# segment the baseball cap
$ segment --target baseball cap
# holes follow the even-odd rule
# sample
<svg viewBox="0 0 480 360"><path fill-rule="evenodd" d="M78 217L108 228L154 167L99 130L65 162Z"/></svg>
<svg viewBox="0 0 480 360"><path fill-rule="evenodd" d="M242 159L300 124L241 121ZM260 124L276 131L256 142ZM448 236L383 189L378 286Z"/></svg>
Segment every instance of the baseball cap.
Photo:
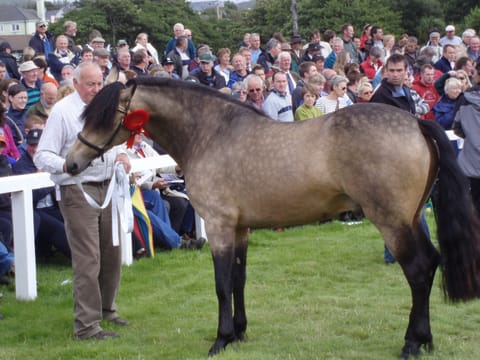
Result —
<svg viewBox="0 0 480 360"><path fill-rule="evenodd" d="M210 62L214 61L214 60L211 54L209 53L203 53L205 54L201 54L199 58L201 62Z"/></svg>
<svg viewBox="0 0 480 360"><path fill-rule="evenodd" d="M40 138L42 134L42 130L40 129L31 129L26 136L26 143L29 145L34 145L39 143Z"/></svg>
<svg viewBox="0 0 480 360"><path fill-rule="evenodd" d="M171 58L168 57L164 59L162 63L162 65L172 64L176 64L175 63Z"/></svg>
<svg viewBox="0 0 480 360"><path fill-rule="evenodd" d="M129 44L128 43L126 40L122 39L117 42L117 47L125 46Z"/></svg>
<svg viewBox="0 0 480 360"><path fill-rule="evenodd" d="M455 31L455 27L453 25L449 25L447 26L446 26L445 30L446 32Z"/></svg>
<svg viewBox="0 0 480 360"><path fill-rule="evenodd" d="M37 21L36 24L37 27L44 26L48 26L48 22L44 20L39 20L41 21Z"/></svg>

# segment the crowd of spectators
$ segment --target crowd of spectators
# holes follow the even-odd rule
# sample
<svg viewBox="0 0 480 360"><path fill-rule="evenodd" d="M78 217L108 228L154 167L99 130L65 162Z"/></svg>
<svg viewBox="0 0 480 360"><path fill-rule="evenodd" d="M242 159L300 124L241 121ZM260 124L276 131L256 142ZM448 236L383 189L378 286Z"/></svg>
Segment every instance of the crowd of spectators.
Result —
<svg viewBox="0 0 480 360"><path fill-rule="evenodd" d="M472 91L478 91L478 73L480 58L480 37L474 29L466 29L459 37L453 24L442 30L435 28L430 30L426 44L419 44L417 37L406 34L399 36L384 33L380 24L366 24L360 32L347 22L337 31L329 29L323 32L313 28L307 41L296 33L288 40L278 33L269 38L257 33L245 33L239 46L214 50L207 44L195 44L193 33L179 22L173 26L173 35L161 53L150 43L148 33L139 33L132 47L125 39L109 45L97 30L90 32L88 44L76 43L76 22L65 21L63 33L56 36L48 31L48 21L39 21L21 62L17 62L7 41L0 43L0 99L6 115L0 123L0 137L2 174L9 174L9 166L16 173L29 173L37 171L32 161L36 144L52 108L58 100L74 91L72 78L74 69L83 63L97 63L101 68L104 84L143 76L166 77L182 81L190 81L219 90L263 112L274 120L289 122L304 120L337 111L342 108L371 101L388 103L406 110L425 120L436 121L448 131L457 125L457 132L468 139L468 131L458 130L463 122L455 115L460 106L474 102L476 98L469 95ZM166 218L162 209L161 221L156 238L157 246L168 249L178 247L194 236L190 219L192 209L185 194L174 201L167 183L162 180L157 170L152 170L152 178L142 186L145 198L151 199L148 191L154 190L172 216ZM69 257L68 243L62 233L62 217L51 188L35 195L35 226L38 253L45 257L55 249ZM5 258L10 260L14 250L8 197L2 196L0 203L0 253L5 246ZM59 235L49 238L42 235L43 226L54 222ZM140 139L136 150L148 149L153 156L159 148ZM395 76L387 64L405 64L405 69ZM5 274L12 272L11 266L0 267L0 284ZM138 158L138 150L129 154ZM192 248L201 248L202 244L193 244ZM175 209L181 205L180 216ZM458 154L462 150L455 144ZM170 228L165 231L165 222Z"/></svg>

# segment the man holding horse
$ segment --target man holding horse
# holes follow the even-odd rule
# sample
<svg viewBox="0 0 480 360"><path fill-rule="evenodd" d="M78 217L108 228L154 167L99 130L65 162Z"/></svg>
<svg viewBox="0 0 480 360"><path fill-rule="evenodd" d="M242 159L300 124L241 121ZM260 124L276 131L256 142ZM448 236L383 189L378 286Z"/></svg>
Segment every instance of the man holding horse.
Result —
<svg viewBox="0 0 480 360"><path fill-rule="evenodd" d="M111 204L104 209L93 208L87 201L81 189L75 183L81 182L85 191L98 203L103 203L116 161L122 163L127 173L130 169L130 163L127 155L114 148L93 161L87 169L76 177L66 174L65 157L82 129L84 122L81 115L86 105L90 103L103 86L103 78L101 69L97 63L82 63L74 71L74 86L76 91L55 104L51 112L33 161L40 170L50 172L53 180L59 187L60 198L59 205L64 219L68 242L71 249L73 273L74 297L74 335L76 339L95 339L102 340L119 336L116 332L106 332L99 324L103 320L122 326L128 325L127 321L120 318L117 312L115 301L119 289L121 264L121 247L113 243L112 215Z"/></svg>

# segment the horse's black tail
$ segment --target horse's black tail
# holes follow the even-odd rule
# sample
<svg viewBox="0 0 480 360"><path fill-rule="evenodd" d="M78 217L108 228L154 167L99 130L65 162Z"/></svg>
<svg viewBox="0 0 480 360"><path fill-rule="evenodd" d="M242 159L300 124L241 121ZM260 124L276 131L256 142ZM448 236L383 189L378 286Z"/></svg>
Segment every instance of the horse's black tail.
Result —
<svg viewBox="0 0 480 360"><path fill-rule="evenodd" d="M454 301L467 300L480 297L480 221L471 200L468 180L464 175L457 162L454 150L443 129L435 123L430 121L418 120L422 132L425 136L434 140L439 152L438 195L434 202L437 227L437 233L442 261L441 267L443 276L442 285L445 296Z"/></svg>

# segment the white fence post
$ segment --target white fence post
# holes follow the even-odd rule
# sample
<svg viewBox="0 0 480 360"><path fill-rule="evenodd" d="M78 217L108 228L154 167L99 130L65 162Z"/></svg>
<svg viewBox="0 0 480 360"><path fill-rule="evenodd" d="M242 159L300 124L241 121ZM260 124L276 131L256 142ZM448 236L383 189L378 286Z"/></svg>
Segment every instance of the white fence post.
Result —
<svg viewBox="0 0 480 360"><path fill-rule="evenodd" d="M32 300L37 297L36 278L36 266L35 253L34 232L32 204L32 191L12 192L12 210L13 228L15 240L14 246L15 248L15 275L16 295L17 299L26 300Z"/></svg>

